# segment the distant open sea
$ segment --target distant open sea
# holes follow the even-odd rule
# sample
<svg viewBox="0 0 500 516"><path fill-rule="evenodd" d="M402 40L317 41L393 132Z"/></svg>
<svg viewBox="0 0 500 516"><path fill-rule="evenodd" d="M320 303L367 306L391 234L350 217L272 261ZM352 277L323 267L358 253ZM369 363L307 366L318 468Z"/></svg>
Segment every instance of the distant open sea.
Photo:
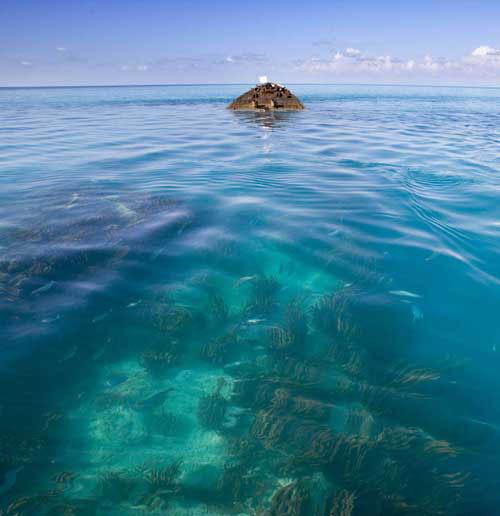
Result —
<svg viewBox="0 0 500 516"><path fill-rule="evenodd" d="M228 111L226 105L250 85L0 89L0 515L100 515L419 516L425 515L500 516L500 89L379 86L290 86L306 105L304 112L261 113Z"/></svg>

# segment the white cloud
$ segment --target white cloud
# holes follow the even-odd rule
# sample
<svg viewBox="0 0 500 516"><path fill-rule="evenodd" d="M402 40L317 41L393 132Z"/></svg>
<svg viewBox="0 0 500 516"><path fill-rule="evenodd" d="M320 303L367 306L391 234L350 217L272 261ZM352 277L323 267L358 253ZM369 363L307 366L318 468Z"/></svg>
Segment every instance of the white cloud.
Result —
<svg viewBox="0 0 500 516"><path fill-rule="evenodd" d="M249 53L227 55L226 57L217 57L212 60L212 64L219 65L226 65L245 66L251 64L263 64L268 62L267 56L263 54L249 52Z"/></svg>
<svg viewBox="0 0 500 516"><path fill-rule="evenodd" d="M408 60L405 66L408 71L410 71L414 69L416 64L414 60Z"/></svg>
<svg viewBox="0 0 500 516"><path fill-rule="evenodd" d="M346 58L357 58L361 56L362 54L360 50L353 48L347 48L343 51L337 51L334 56L334 60L339 61Z"/></svg>
<svg viewBox="0 0 500 516"><path fill-rule="evenodd" d="M426 70L431 72L435 72L439 70L441 65L431 56L430 55L426 55L421 63L419 63L419 67L423 70Z"/></svg>
<svg viewBox="0 0 500 516"><path fill-rule="evenodd" d="M23 66L29 67L32 66L32 63L28 61L24 61L24 60L19 63Z"/></svg>
<svg viewBox="0 0 500 516"><path fill-rule="evenodd" d="M64 47L56 47L56 50L59 52L65 52L67 49Z"/></svg>
<svg viewBox="0 0 500 516"><path fill-rule="evenodd" d="M120 68L121 71L139 71L141 72L146 71L150 69L150 65L146 64L136 65L130 65L126 64L128 65L121 65Z"/></svg>
<svg viewBox="0 0 500 516"><path fill-rule="evenodd" d="M463 59L464 66L471 68L469 69L479 70L490 75L497 75L500 71L500 50L487 45L482 45L473 50L470 55Z"/></svg>
<svg viewBox="0 0 500 516"><path fill-rule="evenodd" d="M500 49L498 49L491 47L487 45L482 45L475 49L471 54L474 57L491 57L491 56L495 57L500 56Z"/></svg>
<svg viewBox="0 0 500 516"><path fill-rule="evenodd" d="M353 48L348 48L344 51L344 55L347 57L357 57L361 55L361 51L357 49Z"/></svg>
<svg viewBox="0 0 500 516"><path fill-rule="evenodd" d="M343 75L369 74L380 75L385 74L411 76L426 76L435 77L439 74L448 74L465 76L498 78L500 73L500 50L487 45L483 45L473 50L468 56L456 59L438 58L429 54L417 59L406 59L389 55L382 55L378 56L366 54L357 49L351 48L337 51L329 58L323 59L315 58L299 61L296 66L298 70L313 73L325 73Z"/></svg>

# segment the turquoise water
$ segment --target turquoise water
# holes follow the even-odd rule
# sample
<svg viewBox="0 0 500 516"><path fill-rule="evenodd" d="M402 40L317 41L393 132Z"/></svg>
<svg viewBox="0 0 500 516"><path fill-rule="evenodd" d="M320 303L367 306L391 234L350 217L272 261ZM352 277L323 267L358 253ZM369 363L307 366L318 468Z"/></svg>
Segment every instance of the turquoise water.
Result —
<svg viewBox="0 0 500 516"><path fill-rule="evenodd" d="M193 515L496 515L500 514L500 357L499 309L500 305L500 89L334 86L293 86L306 105L305 112L274 114L234 113L224 107L247 86L0 89L0 506L4 514Z"/></svg>

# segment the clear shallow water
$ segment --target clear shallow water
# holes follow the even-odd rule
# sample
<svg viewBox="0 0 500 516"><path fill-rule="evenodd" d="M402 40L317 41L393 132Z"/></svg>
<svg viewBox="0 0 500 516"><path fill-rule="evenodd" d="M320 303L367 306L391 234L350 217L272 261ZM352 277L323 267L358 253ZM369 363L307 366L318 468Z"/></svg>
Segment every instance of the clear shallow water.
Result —
<svg viewBox="0 0 500 516"><path fill-rule="evenodd" d="M0 90L0 366L0 505L6 514L258 514L279 515L500 514L498 483L500 441L499 366L500 253L499 249L500 89L298 86L293 89L307 104L306 112L275 115L230 112L223 107L246 86L162 87Z"/></svg>

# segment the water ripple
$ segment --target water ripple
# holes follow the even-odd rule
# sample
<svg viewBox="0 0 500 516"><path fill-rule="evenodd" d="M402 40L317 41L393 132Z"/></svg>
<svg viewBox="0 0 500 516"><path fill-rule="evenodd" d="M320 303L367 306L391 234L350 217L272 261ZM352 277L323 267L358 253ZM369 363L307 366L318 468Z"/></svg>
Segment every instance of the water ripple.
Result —
<svg viewBox="0 0 500 516"><path fill-rule="evenodd" d="M184 468L183 482L192 481L189 493L203 498L223 483L250 476L223 477L207 492L194 488L203 476L196 458L231 475L234 462L219 463L236 444L265 470L260 488L237 484L233 492L259 491L270 504L295 498L302 488L273 471L315 471L301 481L318 491L333 479L348 490L327 501L337 508L354 503L354 493L370 484L392 503L413 507L407 499L392 497L394 490L412 499L417 483L401 457L419 451L409 462L429 474L429 494L459 488L461 496L439 501L439 510L421 504L415 514L493 514L456 507L465 499L481 500L476 490L498 469L499 392L500 220L499 195L500 89L327 86L296 86L308 109L298 113L233 113L224 106L244 85L117 88L0 89L0 366L23 372L1 381L0 408L6 412L0 432L0 471L10 492L20 491L17 503L32 503L33 481L71 495L109 490L110 470L118 480L126 461L153 483L167 473L152 474L145 459L175 448L188 463L169 468ZM83 472L79 481L53 468L70 457ZM183 436L158 436L172 417ZM292 335L311 339L297 355L291 352ZM230 403L227 420L215 423L209 418ZM246 424L248 442L235 442L234 435ZM13 455L7 452L20 427L24 431ZM209 428L184 431L196 418ZM154 507L151 492L135 508ZM469 485L452 464L477 478ZM169 395L180 414L167 413ZM177 354L188 354L191 362L177 364ZM493 493L480 507L495 507ZM350 468L363 465L354 481ZM35 501L48 504L52 498L40 495ZM167 490L175 498L179 486ZM193 334L181 333L186 323Z"/></svg>

